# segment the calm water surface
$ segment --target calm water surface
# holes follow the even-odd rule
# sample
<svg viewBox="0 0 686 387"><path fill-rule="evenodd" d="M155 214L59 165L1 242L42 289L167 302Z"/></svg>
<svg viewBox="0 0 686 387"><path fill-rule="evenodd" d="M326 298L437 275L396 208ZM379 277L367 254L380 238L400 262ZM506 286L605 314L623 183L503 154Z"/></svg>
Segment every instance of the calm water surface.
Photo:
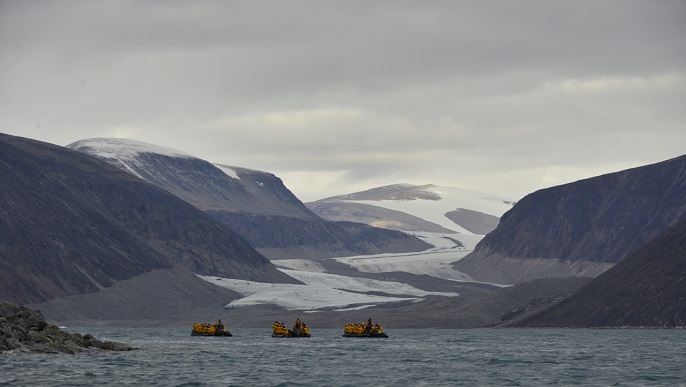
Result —
<svg viewBox="0 0 686 387"><path fill-rule="evenodd" d="M546 385L661 386L686 385L686 330L577 330L557 329L387 330L389 339L358 339L341 337L342 330L312 329L312 339L271 339L271 329L231 329L235 337L190 337L190 329L70 328L71 332L92 333L99 339L123 341L139 349L129 352L91 351L74 355L25 354L9 352L0 354L0 386L49 385L89 386L94 385L250 386L255 385L277 386L444 385Z"/></svg>

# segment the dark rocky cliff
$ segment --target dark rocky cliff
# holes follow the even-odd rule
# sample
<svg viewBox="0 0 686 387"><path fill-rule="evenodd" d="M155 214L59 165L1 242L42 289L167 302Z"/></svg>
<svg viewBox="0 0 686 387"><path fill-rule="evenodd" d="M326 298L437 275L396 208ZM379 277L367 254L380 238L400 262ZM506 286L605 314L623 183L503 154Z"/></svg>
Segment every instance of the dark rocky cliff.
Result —
<svg viewBox="0 0 686 387"><path fill-rule="evenodd" d="M686 327L686 221L682 221L622 261L581 288L575 293L549 308L510 325L522 327Z"/></svg>
<svg viewBox="0 0 686 387"><path fill-rule="evenodd" d="M499 225L478 244L474 252L455 264L456 269L464 272L478 280L506 283L514 283L529 279L573 275L595 276L612 266L659 234L686 217L686 155L659 163L592 178L535 192L525 197L501 218Z"/></svg>
<svg viewBox="0 0 686 387"><path fill-rule="evenodd" d="M170 268L178 265L196 273L254 280L293 282L291 278L280 272L236 234L203 212L173 195L104 162L83 153L28 139L0 134L0 251L0 298L19 303L39 302L70 295L92 293L150 270Z"/></svg>
<svg viewBox="0 0 686 387"><path fill-rule="evenodd" d="M480 212L462 208L458 208L445 214L447 218L469 231L481 235L486 235L495 229L499 223L500 219L498 217Z"/></svg>

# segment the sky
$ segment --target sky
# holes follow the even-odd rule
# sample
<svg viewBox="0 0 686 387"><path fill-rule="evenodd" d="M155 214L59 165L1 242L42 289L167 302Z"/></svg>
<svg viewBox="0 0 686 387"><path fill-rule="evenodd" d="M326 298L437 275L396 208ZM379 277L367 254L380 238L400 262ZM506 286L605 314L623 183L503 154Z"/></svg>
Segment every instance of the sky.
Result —
<svg viewBox="0 0 686 387"><path fill-rule="evenodd" d="M430 184L471 189L517 199L539 189L669 159L686 153L686 0L438 1L288 1L160 1L0 0L0 132L65 146L80 139L100 137L128 138L177 149L212 162L261 170L275 174L304 202L395 183Z"/></svg>

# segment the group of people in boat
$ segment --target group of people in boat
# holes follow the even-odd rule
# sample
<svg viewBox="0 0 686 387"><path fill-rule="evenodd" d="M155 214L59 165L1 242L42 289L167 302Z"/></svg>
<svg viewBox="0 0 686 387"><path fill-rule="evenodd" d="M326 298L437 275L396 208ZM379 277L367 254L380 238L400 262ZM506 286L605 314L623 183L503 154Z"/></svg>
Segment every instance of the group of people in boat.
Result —
<svg viewBox="0 0 686 387"><path fill-rule="evenodd" d="M344 333L347 334L356 334L363 335L361 334L376 335L383 335L383 328L377 323L373 324L370 317L367 322L363 323L346 323Z"/></svg>
<svg viewBox="0 0 686 387"><path fill-rule="evenodd" d="M196 321L193 325L193 332L203 334L220 334L226 332L225 327L220 318L217 323L212 324L206 323L201 324Z"/></svg>
<svg viewBox="0 0 686 387"><path fill-rule="evenodd" d="M370 317L366 323L345 323L344 336L370 336L374 337L379 336L387 337L383 332L383 328L377 323L373 324ZM287 329L283 322L275 321L273 325L273 337L310 337L309 328L306 324L299 319L297 319L294 324L292 329ZM206 323L201 324L197 322L194 322L192 334L199 335L230 335L226 329L220 318L217 323L212 324Z"/></svg>
<svg viewBox="0 0 686 387"><path fill-rule="evenodd" d="M292 330L288 330L282 322L275 321L273 325L273 337L310 337L309 328L306 324L299 319L297 319L293 326Z"/></svg>

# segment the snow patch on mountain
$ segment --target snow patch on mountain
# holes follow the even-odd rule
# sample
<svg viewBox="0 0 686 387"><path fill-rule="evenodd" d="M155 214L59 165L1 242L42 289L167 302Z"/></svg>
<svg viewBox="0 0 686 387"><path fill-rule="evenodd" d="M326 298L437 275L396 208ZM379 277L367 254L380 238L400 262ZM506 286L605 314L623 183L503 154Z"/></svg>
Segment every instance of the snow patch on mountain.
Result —
<svg viewBox="0 0 686 387"><path fill-rule="evenodd" d="M135 140L118 138L93 138L78 141L71 144L68 147L75 150L87 149L89 154L106 159L115 159L123 161L128 160L135 160L141 154L156 154L170 157L197 158L186 153L172 148L155 145Z"/></svg>
<svg viewBox="0 0 686 387"><path fill-rule="evenodd" d="M227 165L219 164L214 164L214 165L227 175L232 178L240 180L240 178L238 174L237 173L236 169Z"/></svg>
<svg viewBox="0 0 686 387"><path fill-rule="evenodd" d="M446 217L445 214L458 208L465 208L499 217L512 208L507 199L493 195L465 189L449 187L433 186L424 189L438 195L441 199L435 200L424 200L420 199L410 200L364 200L358 202L407 213L440 225L448 229L464 234L473 234L467 230L459 226Z"/></svg>
<svg viewBox="0 0 686 387"><path fill-rule="evenodd" d="M397 184L389 186L375 188L367 191L327 198L319 201L329 203L359 203L402 212L439 225L452 231L464 234L474 234L458 225L444 215L459 208L467 209L499 217L512 208L513 203L511 199L472 190L459 188L433 185L416 186L405 184ZM414 230L401 230L409 233Z"/></svg>

